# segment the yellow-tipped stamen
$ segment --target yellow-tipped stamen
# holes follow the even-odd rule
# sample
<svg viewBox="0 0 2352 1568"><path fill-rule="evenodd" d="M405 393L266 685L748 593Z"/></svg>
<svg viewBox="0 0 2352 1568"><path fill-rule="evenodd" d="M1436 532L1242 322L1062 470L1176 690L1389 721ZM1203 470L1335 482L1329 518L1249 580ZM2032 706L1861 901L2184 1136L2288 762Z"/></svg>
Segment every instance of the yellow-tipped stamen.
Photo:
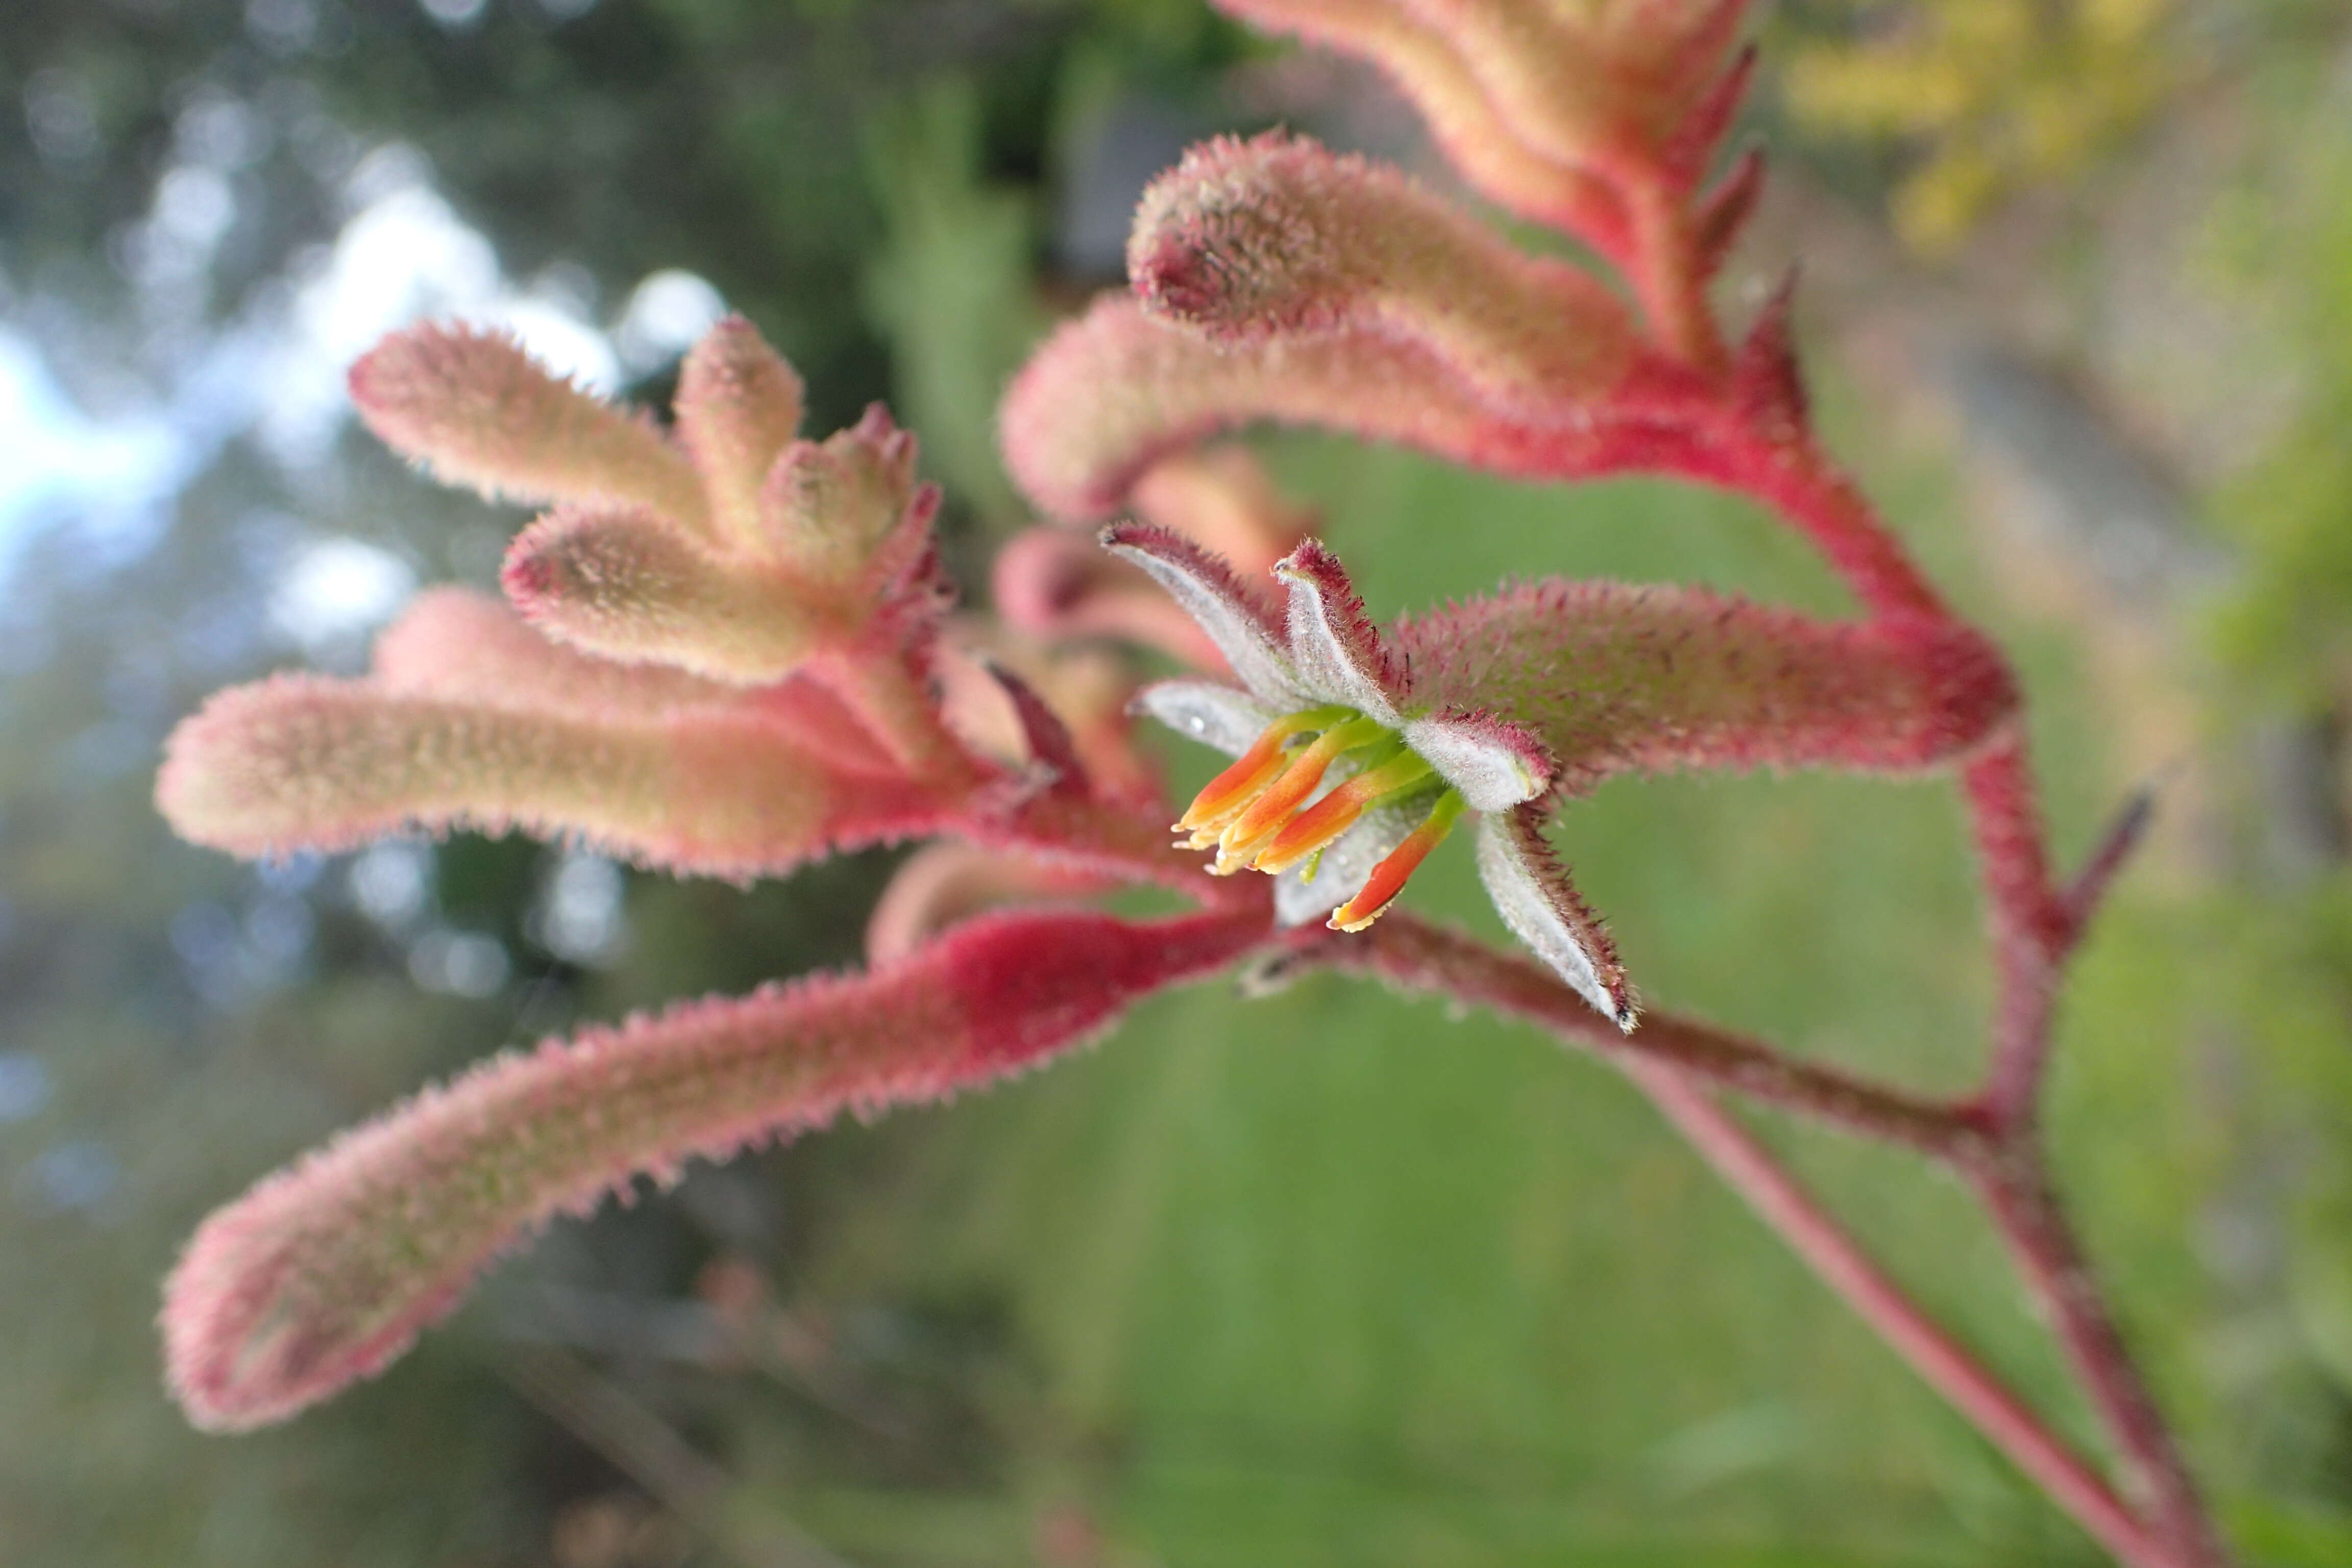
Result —
<svg viewBox="0 0 2352 1568"><path fill-rule="evenodd" d="M1415 787L1432 775L1430 764L1398 742L1399 753L1367 768L1292 818L1255 858L1257 869L1276 875L1332 843L1381 800Z"/></svg>
<svg viewBox="0 0 2352 1568"><path fill-rule="evenodd" d="M1280 830L1297 808L1313 793L1332 763L1346 752L1389 739L1392 733L1375 721L1359 716L1325 730L1222 831L1216 869L1222 872L1254 860L1256 851Z"/></svg>
<svg viewBox="0 0 2352 1568"><path fill-rule="evenodd" d="M1239 758L1203 787L1171 830L1192 835L1188 847L1204 848L1214 843L1216 832L1243 812L1262 789L1278 776L1288 763L1287 743L1297 735L1339 722L1352 715L1352 709L1323 708L1291 714L1271 723Z"/></svg>
<svg viewBox="0 0 2352 1568"><path fill-rule="evenodd" d="M1458 790L1449 789L1440 795L1423 822L1375 867L1362 889L1345 904L1334 910L1328 922L1330 929L1351 933L1369 927L1395 898L1426 856L1444 840L1467 805Z"/></svg>

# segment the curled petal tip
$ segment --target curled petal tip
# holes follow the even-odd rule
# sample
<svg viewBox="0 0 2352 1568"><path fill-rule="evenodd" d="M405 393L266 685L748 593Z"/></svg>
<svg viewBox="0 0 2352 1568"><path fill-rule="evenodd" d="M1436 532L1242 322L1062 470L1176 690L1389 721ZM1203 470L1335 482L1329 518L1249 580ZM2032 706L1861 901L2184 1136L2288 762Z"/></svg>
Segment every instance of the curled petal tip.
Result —
<svg viewBox="0 0 2352 1568"><path fill-rule="evenodd" d="M1276 574L1288 587L1286 626L1290 654L1305 682L1328 700L1345 702L1392 729L1403 724L1401 710L1412 700L1406 665L1392 657L1340 562L1319 542L1309 538L1276 566Z"/></svg>
<svg viewBox="0 0 2352 1568"><path fill-rule="evenodd" d="M1462 791L1473 808L1482 811L1503 810L1542 796L1549 788L1559 768L1547 747L1523 726L1483 714L1467 716L1445 715L1416 721L1404 726L1405 740Z"/></svg>
<svg viewBox="0 0 2352 1568"><path fill-rule="evenodd" d="M1302 684L1280 632L1281 623L1253 591L1237 580L1223 561L1171 530L1147 523L1122 521L1103 530L1101 539L1110 552L1138 566L1160 585L1211 641L1243 684L1261 700L1288 708L1308 706L1308 688Z"/></svg>

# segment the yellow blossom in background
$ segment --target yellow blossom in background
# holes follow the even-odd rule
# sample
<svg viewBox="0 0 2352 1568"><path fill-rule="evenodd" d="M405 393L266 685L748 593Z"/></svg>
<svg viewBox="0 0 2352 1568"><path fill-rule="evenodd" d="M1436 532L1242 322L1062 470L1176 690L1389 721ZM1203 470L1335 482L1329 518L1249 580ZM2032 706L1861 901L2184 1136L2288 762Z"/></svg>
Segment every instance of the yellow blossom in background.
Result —
<svg viewBox="0 0 2352 1568"><path fill-rule="evenodd" d="M1893 195L1895 224L1908 244L1930 253L1949 249L1997 202L2029 184L2071 181L2140 125L2182 75L2172 30L2173 0L1836 0L1825 26L1818 22L1793 46L1784 80L1788 103L1799 121L1827 134L1912 144L1922 155Z"/></svg>

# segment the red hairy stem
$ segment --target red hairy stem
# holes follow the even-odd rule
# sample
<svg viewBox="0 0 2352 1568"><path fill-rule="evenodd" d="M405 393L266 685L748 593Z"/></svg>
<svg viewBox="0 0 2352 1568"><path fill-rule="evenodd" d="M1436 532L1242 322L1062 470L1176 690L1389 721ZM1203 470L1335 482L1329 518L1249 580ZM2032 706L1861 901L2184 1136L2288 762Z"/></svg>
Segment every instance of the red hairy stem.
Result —
<svg viewBox="0 0 2352 1568"><path fill-rule="evenodd" d="M1631 1078L1734 1190L1886 1344L2110 1552L2131 1568L2205 1568L2219 1558L2182 1554L2135 1516L2100 1476L2021 1398L1919 1305L1784 1166L1707 1092L1710 1082L1881 1141L1903 1143L1969 1172L2038 1291L2052 1301L2053 1320L2101 1413L2136 1459L2136 1476L2156 1464L2163 1483L2145 1486L2151 1496L2179 1495L2206 1539L2194 1491L2044 1189L1990 1173L2011 1169L2011 1156L1991 1151L1966 1115L1788 1058L1762 1043L1653 1012L1632 1037L1622 1035L1540 967L1402 913L1392 913L1370 931L1346 942L1319 942L1303 956L1531 1021L1565 1040L1607 1056Z"/></svg>
<svg viewBox="0 0 2352 1568"><path fill-rule="evenodd" d="M1858 1134L1904 1145L1940 1159L1961 1160L1979 1136L1969 1121L1950 1108L1787 1055L1751 1038L1692 1020L1655 1012L1644 1014L1640 1027L1628 1035L1534 959L1499 952L1462 933L1393 910L1366 931L1337 941L1318 932L1310 958L1336 968L1371 974L1402 988L1435 994L1537 1024L1560 1038L1628 1068L1653 1062Z"/></svg>
<svg viewBox="0 0 2352 1568"><path fill-rule="evenodd" d="M2117 874L2139 845L2154 815L2157 797L2153 784L2134 793L2116 815L2096 847L2066 887L2063 900L2070 921L2070 941L2078 944Z"/></svg>
<svg viewBox="0 0 2352 1568"><path fill-rule="evenodd" d="M1986 894L1998 982L1991 1058L1980 1102L1986 1120L1998 1131L2016 1130L2032 1121L2052 1041L2052 1014L2062 964L2079 924L2053 884L2023 738L2013 730L1971 761L1962 771L1962 786Z"/></svg>
<svg viewBox="0 0 2352 1568"><path fill-rule="evenodd" d="M2137 1370L2095 1279L2050 1184L2041 1156L2021 1132L1992 1159L1970 1165L1970 1180L2043 1310L2086 1394L2112 1436L2130 1492L2157 1531L2159 1545L2154 1555L2136 1559L2109 1543L2128 1563L2147 1562L2170 1568L2219 1568L2229 1561L2171 1433Z"/></svg>
<svg viewBox="0 0 2352 1568"><path fill-rule="evenodd" d="M1961 784L1988 904L1997 974L1990 1066L1975 1115L1994 1140L2005 1169L2030 1173L2030 1180L1978 1178L1979 1194L2053 1324L2119 1455L2157 1517L2151 1555L2136 1556L2095 1529L2123 1561L2196 1568L2226 1561L2168 1431L2076 1251L2063 1218L2042 1177L2036 1114L2052 1041L2053 1009L2063 963L2083 928L2080 908L2054 886L2022 729L2013 724L1961 768ZM1916 581L1931 614L1958 624L1931 594L1856 488L1816 458L1796 471L1810 474L1818 489L1758 493L1800 522L1875 612L1920 607L1907 585ZM2091 1522L2042 1472L2027 1468L2053 1497ZM2092 889L2105 874L2094 861Z"/></svg>
<svg viewBox="0 0 2352 1568"><path fill-rule="evenodd" d="M2121 1339L2045 1176L2036 1114L2052 1043L2053 1009L2061 972L2095 903L2138 836L2145 806L2129 808L2071 887L2054 883L2022 729L2014 720L1961 768L1961 784L1986 894L1998 982L1986 1086L1960 1118L1983 1131L1984 1142L1954 1146L2110 1436L2140 1508L2132 1509L1890 1282L1754 1140L1688 1078L1654 1056L1622 1063L1689 1140L1864 1319L2121 1561L2137 1568L2209 1568L2229 1561L2168 1429ZM1874 616L1918 617L1962 628L1855 485L1818 447L1789 336L1786 289L1751 329L1696 440L1657 444L1662 467L1769 504L1812 542ZM1636 201L1636 287L1658 339L1696 369L1706 368L1686 312L1706 313L1706 258L1660 214L1682 209Z"/></svg>
<svg viewBox="0 0 2352 1568"><path fill-rule="evenodd" d="M2127 1568L2184 1568L2218 1560L2184 1557L2128 1509L2095 1468L1915 1300L1820 1203L1742 1124L1688 1077L1657 1058L1623 1061L1623 1069L1718 1174L1864 1321L1920 1376Z"/></svg>

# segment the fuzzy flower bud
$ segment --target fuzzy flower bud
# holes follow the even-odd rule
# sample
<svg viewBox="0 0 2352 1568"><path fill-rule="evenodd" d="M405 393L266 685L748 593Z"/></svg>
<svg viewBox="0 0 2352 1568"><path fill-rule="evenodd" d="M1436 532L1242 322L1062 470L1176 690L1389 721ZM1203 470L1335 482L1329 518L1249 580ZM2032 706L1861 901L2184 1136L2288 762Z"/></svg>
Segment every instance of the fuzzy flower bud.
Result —
<svg viewBox="0 0 2352 1568"><path fill-rule="evenodd" d="M880 405L874 405L857 425L820 443L796 441L784 450L767 475L759 497L765 552L812 589L843 591L856 587L877 555L913 516L926 522L937 498L915 481L916 441L911 434L897 427Z"/></svg>
<svg viewBox="0 0 2352 1568"><path fill-rule="evenodd" d="M782 679L806 659L835 623L850 624L854 618L817 601L793 578L767 563L721 556L644 510L569 506L547 513L517 537L502 569L501 583L511 603L534 627L558 642L618 661L661 663L715 680L760 685Z"/></svg>
<svg viewBox="0 0 2352 1568"><path fill-rule="evenodd" d="M1215 434L1261 421L1318 426L1408 446L1475 467L1530 478L1580 477L1626 467L1633 452L1604 410L1574 409L1564 423L1546 424L1486 400L1425 344L1349 325L1322 334L1234 344L1153 318L1133 299L1107 294L1079 319L1066 323L1036 353L1009 387L999 415L1006 466L1030 500L1049 513L1076 521L1106 518L1127 505L1132 486L1160 461Z"/></svg>
<svg viewBox="0 0 2352 1568"><path fill-rule="evenodd" d="M230 1431L272 1423L385 1366L456 1303L484 1265L562 1213L585 1213L639 1173L673 1181L683 1163L820 1126L838 1114L929 1100L1030 1066L1093 1035L1143 993L1220 969L1262 937L1256 922L1227 914L1135 925L1087 911L982 918L891 965L863 975L804 980L733 1000L699 1002L494 1060L422 1095L262 1183L201 1226L167 1284L163 1322L171 1389L197 1426Z"/></svg>
<svg viewBox="0 0 2352 1568"><path fill-rule="evenodd" d="M1272 30L1293 33L1367 58L1383 68L1421 108L1449 155L1492 195L1528 214L1580 228L1593 211L1591 194L1577 183L1592 173L1613 176L1632 163L1657 161L1706 108L1725 56L1746 17L1745 0L1221 0L1222 8Z"/></svg>
<svg viewBox="0 0 2352 1568"><path fill-rule="evenodd" d="M678 438L701 475L719 532L739 544L760 536L761 493L771 466L797 435L803 413L803 389L800 377L743 318L730 316L718 323L690 350L681 363L674 411Z"/></svg>
<svg viewBox="0 0 2352 1568"><path fill-rule="evenodd" d="M1229 342L1309 337L1351 328L1418 343L1486 402L1538 418L1559 418L1602 395L1624 373L1632 358L1634 333L1621 304L1588 273L1561 262L1526 256L1393 169L1332 153L1312 141L1273 132L1244 142L1224 137L1197 146L1145 193L1128 249L1131 284L1150 312Z"/></svg>
<svg viewBox="0 0 2352 1568"><path fill-rule="evenodd" d="M757 703L653 714L567 711L397 690L382 682L288 676L221 692L173 733L156 790L159 808L184 838L245 856L343 850L404 829L523 829L543 838L572 835L634 860L737 879L782 871L831 847L896 839L935 829L952 802L898 774L838 700L804 682L782 689Z"/></svg>
<svg viewBox="0 0 2352 1568"><path fill-rule="evenodd" d="M701 484L687 457L649 421L588 395L541 367L509 336L466 328L428 325L393 334L351 367L350 389L360 416L380 438L447 483L464 485L491 497L533 501L569 500L635 503L692 531L707 527L708 510Z"/></svg>

